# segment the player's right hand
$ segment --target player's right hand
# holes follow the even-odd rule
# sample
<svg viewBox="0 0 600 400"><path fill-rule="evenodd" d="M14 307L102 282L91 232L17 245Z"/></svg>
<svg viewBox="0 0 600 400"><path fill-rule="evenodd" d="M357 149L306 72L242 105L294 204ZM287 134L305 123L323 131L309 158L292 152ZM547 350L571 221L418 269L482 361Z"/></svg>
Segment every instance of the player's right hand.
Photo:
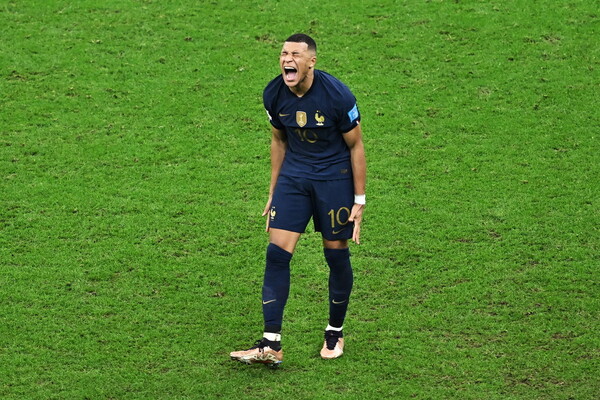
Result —
<svg viewBox="0 0 600 400"><path fill-rule="evenodd" d="M262 216L267 216L266 221L266 225L265 232L268 232L269 230L269 224L270 220L269 216L271 207L272 200L272 196L269 196L268 200L263 211Z"/></svg>

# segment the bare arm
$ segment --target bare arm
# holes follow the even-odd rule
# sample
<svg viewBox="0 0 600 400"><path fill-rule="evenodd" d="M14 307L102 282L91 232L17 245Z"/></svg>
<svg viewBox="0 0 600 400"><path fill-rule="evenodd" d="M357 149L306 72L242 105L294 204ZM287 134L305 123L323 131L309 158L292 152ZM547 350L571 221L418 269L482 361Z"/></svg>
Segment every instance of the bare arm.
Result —
<svg viewBox="0 0 600 400"><path fill-rule="evenodd" d="M344 139L350 150L351 158L351 163L353 175L354 191L355 195L364 195L366 188L366 161L361 126L358 125L350 131L344 134ZM354 204L349 219L350 222L354 222L354 228L352 240L356 243L360 245L360 235L362 216L364 209L364 205Z"/></svg>
<svg viewBox="0 0 600 400"><path fill-rule="evenodd" d="M272 126L271 150L270 148L271 160L271 173L269 193L267 204L265 206L262 216L267 216L266 228L267 232L269 228L269 219L267 215L270 209L275 186L281 169L287 147L287 143L284 131L276 128Z"/></svg>

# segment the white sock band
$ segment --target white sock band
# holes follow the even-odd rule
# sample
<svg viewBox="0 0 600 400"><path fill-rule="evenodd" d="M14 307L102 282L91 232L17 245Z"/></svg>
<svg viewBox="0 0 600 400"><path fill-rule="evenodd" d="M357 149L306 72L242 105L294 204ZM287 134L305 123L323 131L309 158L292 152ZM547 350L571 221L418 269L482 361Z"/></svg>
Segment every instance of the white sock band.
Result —
<svg viewBox="0 0 600 400"><path fill-rule="evenodd" d="M343 326L338 328L337 327L333 327L329 325L328 325L326 329L326 331L334 331L341 332L343 330Z"/></svg>
<svg viewBox="0 0 600 400"><path fill-rule="evenodd" d="M281 334L272 333L268 332L264 332L263 337L270 341L280 342L281 340Z"/></svg>

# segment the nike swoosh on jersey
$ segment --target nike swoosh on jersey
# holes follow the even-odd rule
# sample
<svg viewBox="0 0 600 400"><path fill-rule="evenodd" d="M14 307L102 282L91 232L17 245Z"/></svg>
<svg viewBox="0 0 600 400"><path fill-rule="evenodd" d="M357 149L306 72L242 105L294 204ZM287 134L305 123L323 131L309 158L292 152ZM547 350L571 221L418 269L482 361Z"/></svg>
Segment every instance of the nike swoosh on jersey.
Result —
<svg viewBox="0 0 600 400"><path fill-rule="evenodd" d="M279 113L279 116L282 117L288 116L291 114L285 114Z"/></svg>
<svg viewBox="0 0 600 400"><path fill-rule="evenodd" d="M338 234L344 231L345 229L346 228L342 228L342 229L337 231L333 230L332 233L334 235Z"/></svg>

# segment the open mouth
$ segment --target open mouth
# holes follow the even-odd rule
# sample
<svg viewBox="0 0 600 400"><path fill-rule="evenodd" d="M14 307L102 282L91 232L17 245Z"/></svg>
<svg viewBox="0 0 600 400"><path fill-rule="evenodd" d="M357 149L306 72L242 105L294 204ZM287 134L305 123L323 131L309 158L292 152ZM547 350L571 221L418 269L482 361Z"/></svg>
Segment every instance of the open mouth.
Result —
<svg viewBox="0 0 600 400"><path fill-rule="evenodd" d="M292 81L296 80L297 76L297 69L296 69L293 67L286 66L285 68L284 66L284 71L285 77L287 81Z"/></svg>

